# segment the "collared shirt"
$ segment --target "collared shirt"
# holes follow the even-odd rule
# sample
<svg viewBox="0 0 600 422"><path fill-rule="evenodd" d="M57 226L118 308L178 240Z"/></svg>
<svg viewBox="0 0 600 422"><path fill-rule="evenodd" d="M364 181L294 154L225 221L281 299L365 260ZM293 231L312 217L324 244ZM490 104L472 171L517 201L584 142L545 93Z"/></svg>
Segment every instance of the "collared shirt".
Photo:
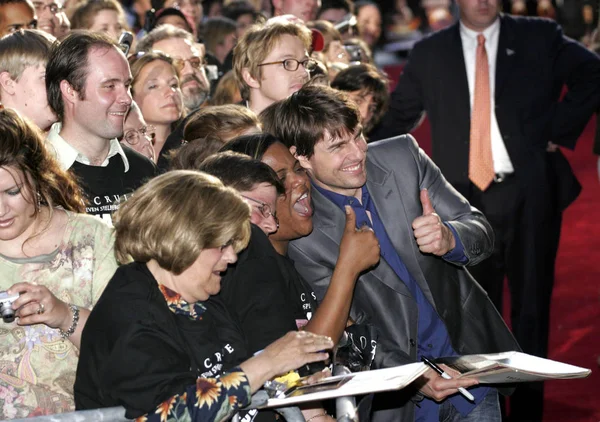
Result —
<svg viewBox="0 0 600 422"><path fill-rule="evenodd" d="M495 22L481 33L485 38L485 46L488 59L490 88L491 114L491 135L492 153L494 164L494 169L496 173L510 173L514 172L514 168L512 164L500 132L495 113L495 82L496 62L500 30L500 20L498 17ZM477 37L480 33L473 31L460 22L460 33L467 77L468 81L471 109L473 108L474 96L476 52L478 44Z"/></svg>
<svg viewBox="0 0 600 422"><path fill-rule="evenodd" d="M63 170L69 169L76 161L85 165L91 165L90 160L82 154L66 141L60 134L62 127L62 123L58 122L53 124L47 136L47 143L53 147L50 149L55 155ZM119 142L116 138L110 139L109 151L107 156L100 166L105 167L109 164L109 159L118 154L121 156L124 164L125 172L129 171L129 162Z"/></svg>
<svg viewBox="0 0 600 422"><path fill-rule="evenodd" d="M183 299L180 294L159 283L159 288L165 299L169 308L174 314L187 316L191 320L195 320L200 319L206 310L206 307L202 303L198 302L190 304Z"/></svg>
<svg viewBox="0 0 600 422"><path fill-rule="evenodd" d="M381 256L394 271L399 278L408 288L416 302L418 310L417 345L417 358L424 356L431 357L454 356L458 354L453 350L448 332L443 322L432 305L425 296L418 283L408 270L392 243L380 218L366 186L362 186L362 196L359 202L355 197L342 195L322 188L313 183L312 186L343 211L346 204L351 206L355 212L357 229L365 225L372 228L379 242ZM462 395L457 394L449 398L453 405L461 414L468 415L487 394L488 388L481 387L470 390L476 399L476 404L469 403ZM416 409L415 420L421 422L439 421L439 404L432 400L425 398ZM464 247L452 225L446 224L453 233L456 243L455 248L441 258L453 262L466 263L467 259L464 253ZM370 212L371 220L366 212Z"/></svg>

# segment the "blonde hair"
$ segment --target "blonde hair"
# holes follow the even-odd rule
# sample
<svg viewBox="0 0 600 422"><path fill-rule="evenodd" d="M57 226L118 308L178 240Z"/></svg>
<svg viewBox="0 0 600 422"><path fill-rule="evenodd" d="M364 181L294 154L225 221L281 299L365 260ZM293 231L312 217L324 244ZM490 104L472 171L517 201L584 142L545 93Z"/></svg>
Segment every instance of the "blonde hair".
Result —
<svg viewBox="0 0 600 422"><path fill-rule="evenodd" d="M53 44L56 40L53 36L42 31L36 30L20 30L0 38L0 72L7 72L13 80L18 81L25 69L31 66L46 65Z"/></svg>
<svg viewBox="0 0 600 422"><path fill-rule="evenodd" d="M215 177L196 171L179 170L166 173L151 180L135 192L131 199L121 206L112 218L116 231L115 251L119 262L126 262L132 259L139 262L154 260L164 269L178 275L191 266L203 249L220 247L232 241L234 249L238 252L247 246L250 236L250 207L233 188L226 187Z"/></svg>
<svg viewBox="0 0 600 422"><path fill-rule="evenodd" d="M238 42L234 49L233 58L233 68L238 85L243 99L248 100L250 89L243 77L242 70L247 69L251 76L256 79L260 79L261 75L259 64L264 61L269 54L283 35L289 35L297 37L301 40L307 50L309 50L312 42L312 33L305 25L283 20L279 20L263 24L258 24L254 25L247 30Z"/></svg>

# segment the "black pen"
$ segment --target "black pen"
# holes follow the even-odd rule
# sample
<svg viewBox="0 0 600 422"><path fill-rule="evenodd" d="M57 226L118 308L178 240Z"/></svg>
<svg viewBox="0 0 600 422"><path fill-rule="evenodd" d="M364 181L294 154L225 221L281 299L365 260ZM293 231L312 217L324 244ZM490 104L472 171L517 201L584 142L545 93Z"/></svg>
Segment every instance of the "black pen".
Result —
<svg viewBox="0 0 600 422"><path fill-rule="evenodd" d="M440 367L431 360L424 356L420 357L424 363L430 367L439 374L443 378L449 380L453 378L449 375ZM473 402L476 400L473 395L463 387L459 387L458 390L464 397Z"/></svg>

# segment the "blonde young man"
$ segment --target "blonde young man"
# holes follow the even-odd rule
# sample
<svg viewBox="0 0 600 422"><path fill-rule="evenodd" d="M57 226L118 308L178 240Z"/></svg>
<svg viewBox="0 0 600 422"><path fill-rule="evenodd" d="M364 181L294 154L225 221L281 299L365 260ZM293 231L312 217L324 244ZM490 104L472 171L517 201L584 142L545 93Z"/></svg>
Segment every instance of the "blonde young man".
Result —
<svg viewBox="0 0 600 422"><path fill-rule="evenodd" d="M0 100L4 108L12 108L29 119L42 130L47 130L53 123L57 121L57 117L49 106L46 94L45 77L47 61L52 44L55 40L53 36L37 30L21 30L0 39Z"/></svg>
<svg viewBox="0 0 600 422"><path fill-rule="evenodd" d="M266 22L265 26L257 25L250 28L239 41L234 50L233 61L233 69L239 85L241 94L248 107L257 114L273 103L284 99L300 89L309 79L309 71L316 66L316 62L308 56L312 43L311 31L302 24L281 19Z"/></svg>

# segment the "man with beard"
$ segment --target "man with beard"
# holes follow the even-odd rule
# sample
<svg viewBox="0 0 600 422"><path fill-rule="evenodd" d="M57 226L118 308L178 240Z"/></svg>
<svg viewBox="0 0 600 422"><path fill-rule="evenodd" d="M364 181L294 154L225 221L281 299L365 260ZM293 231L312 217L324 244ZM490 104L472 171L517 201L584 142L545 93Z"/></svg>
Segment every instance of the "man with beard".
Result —
<svg viewBox="0 0 600 422"><path fill-rule="evenodd" d="M85 32L69 34L59 45L53 46L46 69L46 87L49 105L60 120L51 127L47 140L49 149L54 152L62 168L68 169L77 177L85 193L87 213L99 216L110 223L111 215L130 194L156 173L155 167L147 158L127 147L122 147L117 139L123 135L124 120L132 101L130 90L132 77L127 60L117 45L104 34Z"/></svg>
<svg viewBox="0 0 600 422"><path fill-rule="evenodd" d="M179 72L184 103L189 112L196 110L204 103L210 92L210 84L207 78L204 66L205 62L203 45L195 43L193 36L188 32L167 23L152 30L138 42L136 53L140 54L156 50L164 52L172 58Z"/></svg>

